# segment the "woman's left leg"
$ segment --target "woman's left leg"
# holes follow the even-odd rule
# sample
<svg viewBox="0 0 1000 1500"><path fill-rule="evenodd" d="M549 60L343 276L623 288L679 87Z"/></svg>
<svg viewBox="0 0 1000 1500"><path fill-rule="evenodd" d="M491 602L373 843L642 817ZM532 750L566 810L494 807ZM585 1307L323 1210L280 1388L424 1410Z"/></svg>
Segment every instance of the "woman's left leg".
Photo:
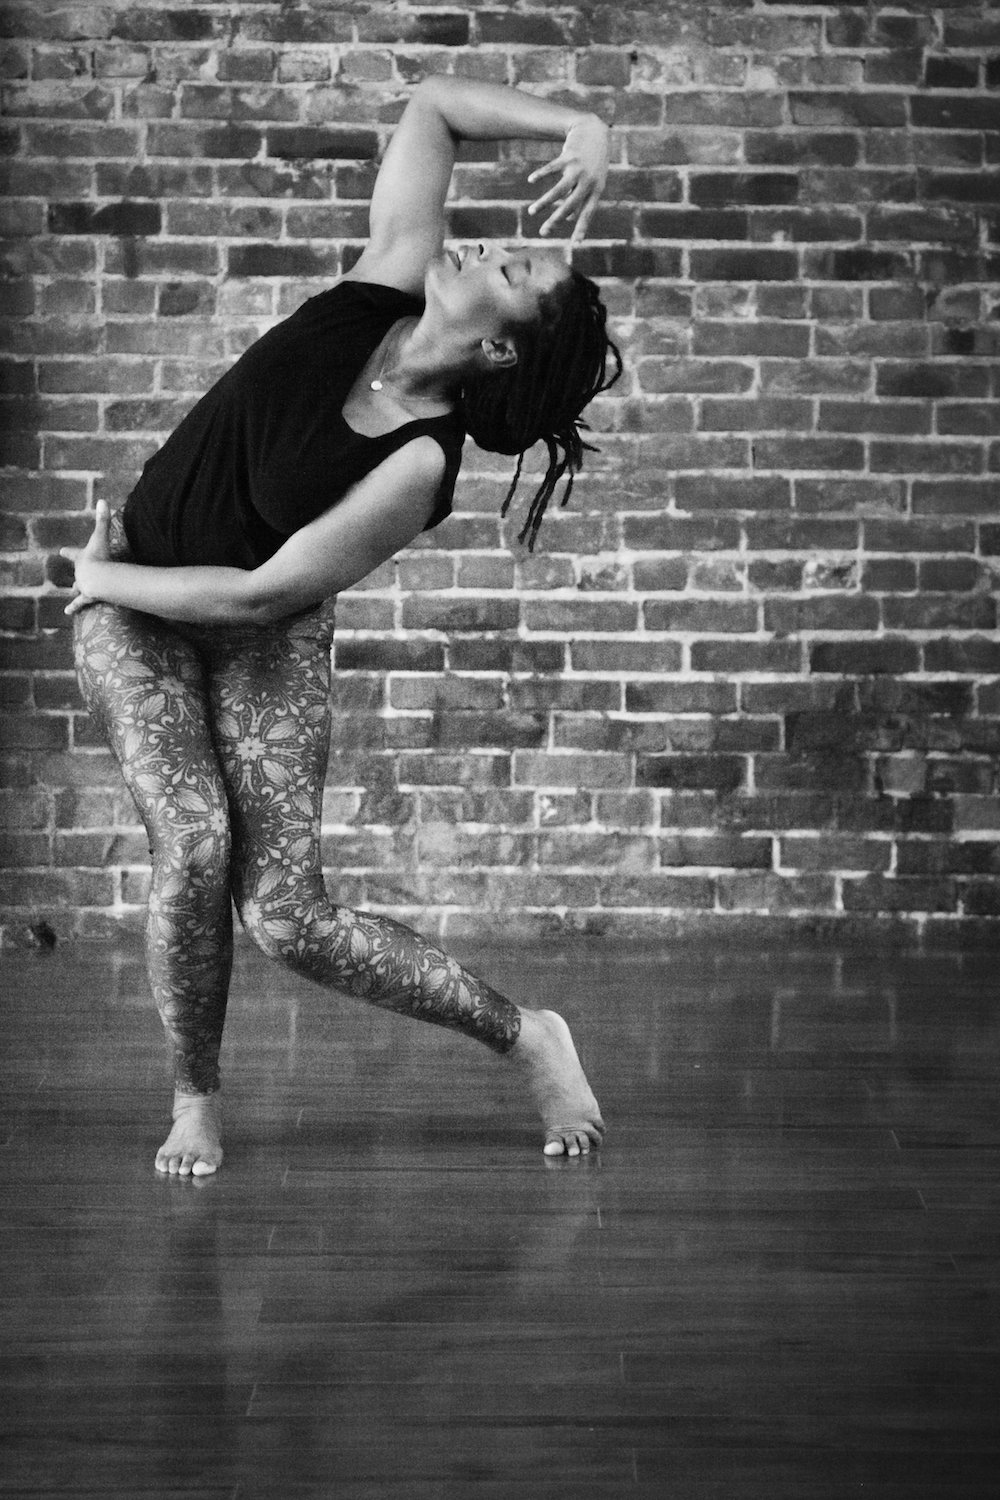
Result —
<svg viewBox="0 0 1000 1500"><path fill-rule="evenodd" d="M564 1023L547 1012L524 1012L436 946L396 920L331 904L322 879L320 825L330 728L330 640L314 619L300 625L221 637L213 653L209 682L217 750L229 796L233 839L233 894L246 929L265 952L318 983L390 1010L456 1030L523 1064L549 1129L550 1151L577 1154L601 1139L600 1112L584 1077Z"/></svg>

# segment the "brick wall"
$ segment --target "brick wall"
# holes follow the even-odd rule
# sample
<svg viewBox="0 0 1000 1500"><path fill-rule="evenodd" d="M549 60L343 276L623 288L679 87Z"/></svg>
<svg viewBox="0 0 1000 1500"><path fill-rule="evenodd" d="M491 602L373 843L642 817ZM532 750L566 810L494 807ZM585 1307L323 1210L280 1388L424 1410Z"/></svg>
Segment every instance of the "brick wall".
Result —
<svg viewBox="0 0 1000 1500"><path fill-rule="evenodd" d="M3 517L4 785L6 938L16 944L42 929L94 935L139 918L147 880L144 835L76 696L57 547L84 540L96 498L123 499L143 462L197 396L263 330L337 275L358 251L375 164L413 82L430 70L516 83L595 108L616 125L609 194L576 263L605 284L628 375L592 412L603 452L529 558L496 514L507 466L472 452L452 521L341 599L326 842L333 891L455 936L555 931L657 935L691 924L931 933L945 941L995 933L1000 909L999 405L1000 17L988 4L555 3L147 3L9 5L4 45ZM467 149L454 177L453 234L513 236L525 226L525 167L548 147Z"/></svg>

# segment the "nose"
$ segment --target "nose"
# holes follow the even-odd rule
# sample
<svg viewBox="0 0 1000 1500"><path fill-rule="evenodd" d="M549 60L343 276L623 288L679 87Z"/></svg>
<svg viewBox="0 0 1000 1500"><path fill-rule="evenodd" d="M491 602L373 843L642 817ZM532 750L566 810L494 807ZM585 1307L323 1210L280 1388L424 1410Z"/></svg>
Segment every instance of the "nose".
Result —
<svg viewBox="0 0 1000 1500"><path fill-rule="evenodd" d="M496 259L503 254L501 248L494 242L490 240L479 240L475 242L475 252L478 260L485 261L492 259Z"/></svg>

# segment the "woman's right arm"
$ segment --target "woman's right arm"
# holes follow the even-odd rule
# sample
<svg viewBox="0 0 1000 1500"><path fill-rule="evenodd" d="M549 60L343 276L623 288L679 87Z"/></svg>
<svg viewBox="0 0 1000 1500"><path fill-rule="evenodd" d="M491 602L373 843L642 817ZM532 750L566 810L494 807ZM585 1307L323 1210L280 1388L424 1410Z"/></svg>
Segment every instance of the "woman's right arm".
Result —
<svg viewBox="0 0 1000 1500"><path fill-rule="evenodd" d="M370 205L370 242L349 275L350 279L377 281L419 294L428 262L441 252L444 240L445 204L458 143L462 140L541 139L565 142L554 161L530 174L528 182L559 172L559 179L527 212L551 209L538 230L542 236L560 219L577 215L572 238L583 235L607 178L609 130L597 114L571 109L517 89L448 77L429 77L420 83L409 101L380 167Z"/></svg>
<svg viewBox="0 0 1000 1500"><path fill-rule="evenodd" d="M109 512L104 502L99 502L93 536L80 554L63 549L76 562L76 595L64 612L72 615L99 601L182 622L222 625L267 624L316 604L359 581L416 538L430 518L445 469L444 453L432 437L422 436L407 443L350 490L336 505L292 535L273 556L254 569L207 565L156 567L113 560L108 543Z"/></svg>

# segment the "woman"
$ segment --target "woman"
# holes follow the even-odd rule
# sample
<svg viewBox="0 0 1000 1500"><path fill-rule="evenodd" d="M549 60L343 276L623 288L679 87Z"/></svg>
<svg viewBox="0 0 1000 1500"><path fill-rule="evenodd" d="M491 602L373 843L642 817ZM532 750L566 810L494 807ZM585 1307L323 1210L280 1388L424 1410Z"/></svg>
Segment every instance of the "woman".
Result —
<svg viewBox="0 0 1000 1500"><path fill-rule="evenodd" d="M155 1160L158 1170L182 1175L214 1173L222 1161L218 1061L232 957L231 896L248 931L264 951L327 987L466 1033L506 1057L522 1072L543 1118L547 1154L578 1156L601 1142L603 1123L564 1022L552 1012L522 1010L395 920L331 905L320 873L319 826L328 748L331 600L448 514L465 430L486 448L519 456L510 502L525 449L543 439L551 461L520 537L533 538L557 479L578 469L583 453L576 417L606 380L606 356L621 369L594 286L553 255L480 243L461 253L443 249L444 204L459 139L566 138L560 155L528 180L558 171L559 179L528 211L550 210L540 234L569 215L582 235L606 178L608 131L599 119L505 88L430 78L414 91L384 159L372 197L369 242L354 269L257 342L197 405L147 466L119 517L99 503L94 534L76 561L73 601L78 671L87 706L104 729L145 823L153 852L146 952L152 989L175 1055L173 1125Z"/></svg>

